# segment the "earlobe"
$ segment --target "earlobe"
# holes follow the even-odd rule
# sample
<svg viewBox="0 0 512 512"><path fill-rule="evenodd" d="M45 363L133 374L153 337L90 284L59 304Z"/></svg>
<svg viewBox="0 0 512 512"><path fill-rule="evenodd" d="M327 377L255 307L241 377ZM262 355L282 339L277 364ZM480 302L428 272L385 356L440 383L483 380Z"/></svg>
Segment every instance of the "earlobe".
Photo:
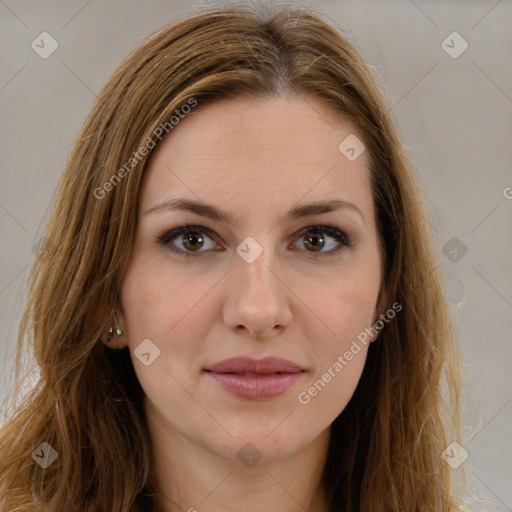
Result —
<svg viewBox="0 0 512 512"><path fill-rule="evenodd" d="M114 315L114 320L113 325L109 326L99 339L104 343L106 347L110 348L117 349L123 348L127 346L126 336L123 327L122 329L122 324L124 320L121 313L119 317L123 319L119 322L117 319L119 315Z"/></svg>
<svg viewBox="0 0 512 512"><path fill-rule="evenodd" d="M380 320L380 316L386 312L386 306L388 298L387 290L386 290L382 287L379 293L375 310L376 314L375 323L379 318Z"/></svg>
<svg viewBox="0 0 512 512"><path fill-rule="evenodd" d="M104 332L100 339L104 344L108 348L118 349L126 347L127 345L124 331L116 326L111 326Z"/></svg>
<svg viewBox="0 0 512 512"><path fill-rule="evenodd" d="M377 299L377 303L374 310L375 316L372 325L375 325L384 313L385 313L386 309L387 297L387 293L385 289L381 288ZM371 342L373 342L380 336L380 331L377 331L376 334L371 337Z"/></svg>

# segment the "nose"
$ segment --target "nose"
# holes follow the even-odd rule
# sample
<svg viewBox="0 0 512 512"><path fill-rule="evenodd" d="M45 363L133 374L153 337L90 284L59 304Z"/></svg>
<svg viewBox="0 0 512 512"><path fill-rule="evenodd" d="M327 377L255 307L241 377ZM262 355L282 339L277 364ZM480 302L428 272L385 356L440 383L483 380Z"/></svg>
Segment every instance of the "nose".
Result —
<svg viewBox="0 0 512 512"><path fill-rule="evenodd" d="M250 263L246 262L243 258L237 255L234 258L233 267L226 277L227 283L226 298L223 309L224 323L232 330L239 334L261 339L275 336L282 332L291 323L292 313L290 308L293 295L283 271L274 258L269 256L270 250L265 247L263 253Z"/></svg>

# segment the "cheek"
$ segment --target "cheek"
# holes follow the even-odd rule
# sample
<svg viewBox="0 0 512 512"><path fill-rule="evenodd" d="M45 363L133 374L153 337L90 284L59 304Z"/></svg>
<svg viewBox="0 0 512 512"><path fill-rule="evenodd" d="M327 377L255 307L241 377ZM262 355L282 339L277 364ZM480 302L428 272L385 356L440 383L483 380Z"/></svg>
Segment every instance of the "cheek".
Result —
<svg viewBox="0 0 512 512"><path fill-rule="evenodd" d="M330 424L343 410L351 398L357 386L365 364L369 341L364 342L365 328L370 327L377 293L376 286L363 286L345 281L344 286L336 286L334 282L327 292L324 287L323 293L311 294L310 305L314 307L326 328L320 328L321 335L309 332L308 337L315 341L312 353L313 370L308 380L297 391L297 401L314 417L323 424ZM321 324L314 322L317 328ZM304 329L309 329L305 324Z"/></svg>
<svg viewBox="0 0 512 512"><path fill-rule="evenodd" d="M146 254L140 252L131 262L123 279L122 294L122 302L125 315L127 330L135 339L152 335L161 339L174 328L178 329L181 322L189 313L193 313L194 307L206 293L209 284L207 279L189 279L177 268L170 270L168 261L160 255L154 256L150 250Z"/></svg>
<svg viewBox="0 0 512 512"><path fill-rule="evenodd" d="M337 292L333 290L330 299L321 308L321 317L327 327L321 331L327 334L315 337L313 332L309 334L310 339L315 340L314 359L314 377L319 378L331 368L338 376L333 381L339 382L344 380L346 386L348 381L357 381L364 365L368 343L363 343L359 340L364 337L364 329L371 325L372 314L374 306L373 295L364 294L362 288L352 289L345 288L343 292ZM344 358L343 371L338 368L332 368L338 360L339 355Z"/></svg>
<svg viewBox="0 0 512 512"><path fill-rule="evenodd" d="M353 260L338 272L333 272L328 280L312 281L308 289L307 307L315 316L308 315L301 327L306 334L307 338L315 341L312 353L313 372L309 379L298 391L298 401L314 415L326 422L333 421L345 407L355 391L363 370L370 341L366 330L372 325L380 282L378 259L374 260L369 252L365 256ZM315 321L310 320L316 317Z"/></svg>
<svg viewBox="0 0 512 512"><path fill-rule="evenodd" d="M132 260L124 276L121 296L127 333L127 340L135 372L139 382L151 403L158 404L157 408L161 411L183 410L187 405L188 396L183 391L182 385L187 385L200 340L204 338L196 312L200 310L200 298L204 297L210 284L207 278L200 284L185 277L177 270L170 272L162 258L151 258L148 250L147 255L140 254ZM148 365L138 354L150 353ZM139 348L144 346L144 352Z"/></svg>
<svg viewBox="0 0 512 512"><path fill-rule="evenodd" d="M169 312L176 310L177 304L172 304L172 293L166 293L168 286L163 285L162 279L157 270L149 265L138 265L136 260L129 268L124 278L122 290L122 301L126 322L126 327L129 334L129 341L132 348L144 338L156 338L161 336L163 325L169 317ZM163 315L165 308L168 314Z"/></svg>
<svg viewBox="0 0 512 512"><path fill-rule="evenodd" d="M152 257L148 250L146 255L139 254L129 266L123 280L122 293L122 301L130 351L135 356L134 352L144 339L150 339L160 350L159 356L151 366L151 375L156 375L155 370L160 368L165 369L182 379L189 379L190 368L198 366L203 341L207 336L213 314L213 309L209 293L219 278L206 273L199 279L190 277L178 268L170 269L168 260L160 256ZM143 371L144 367L133 357L135 368ZM146 378L140 374L141 380Z"/></svg>
<svg viewBox="0 0 512 512"><path fill-rule="evenodd" d="M332 275L328 280L316 281L317 285L309 284L306 305L316 319L314 322L305 320L302 327L305 331L312 329L317 332L308 332L308 338L317 340L316 345L318 356L326 363L326 358L332 357L347 350L354 339L372 325L379 288L379 272L367 266L357 271L353 268ZM313 318L309 314L308 319Z"/></svg>

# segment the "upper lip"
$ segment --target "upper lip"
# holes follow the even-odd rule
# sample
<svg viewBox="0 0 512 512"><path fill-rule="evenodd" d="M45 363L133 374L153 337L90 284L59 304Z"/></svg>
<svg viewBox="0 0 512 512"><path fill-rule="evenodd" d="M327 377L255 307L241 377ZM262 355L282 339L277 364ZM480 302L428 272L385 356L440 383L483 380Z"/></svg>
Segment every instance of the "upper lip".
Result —
<svg viewBox="0 0 512 512"><path fill-rule="evenodd" d="M235 357L221 361L211 366L206 367L205 370L216 373L247 373L262 374L285 373L297 373L305 371L301 366L291 361L277 357L267 357L259 360L244 356L239 357Z"/></svg>

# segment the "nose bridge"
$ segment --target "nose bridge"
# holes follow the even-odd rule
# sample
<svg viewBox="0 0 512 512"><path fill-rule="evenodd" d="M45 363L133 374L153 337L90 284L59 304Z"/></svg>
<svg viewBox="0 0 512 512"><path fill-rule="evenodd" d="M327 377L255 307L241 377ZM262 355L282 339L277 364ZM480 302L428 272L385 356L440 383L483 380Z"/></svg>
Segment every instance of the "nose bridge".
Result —
<svg viewBox="0 0 512 512"><path fill-rule="evenodd" d="M266 239L259 237L259 243L254 237L248 237L236 248L237 256L235 259L235 269L236 281L244 290L246 294L258 293L269 294L273 296L278 292L276 285L276 276L274 275L276 264L276 259L272 245L268 236Z"/></svg>
<svg viewBox="0 0 512 512"><path fill-rule="evenodd" d="M262 239L258 243L253 237L247 237L237 248L230 279L230 283L225 306L225 321L233 328L237 328L241 325L245 327L253 334L262 334L277 325L281 327L289 322L291 313L287 304L286 293L287 289L276 275L279 267L275 251L269 238Z"/></svg>

